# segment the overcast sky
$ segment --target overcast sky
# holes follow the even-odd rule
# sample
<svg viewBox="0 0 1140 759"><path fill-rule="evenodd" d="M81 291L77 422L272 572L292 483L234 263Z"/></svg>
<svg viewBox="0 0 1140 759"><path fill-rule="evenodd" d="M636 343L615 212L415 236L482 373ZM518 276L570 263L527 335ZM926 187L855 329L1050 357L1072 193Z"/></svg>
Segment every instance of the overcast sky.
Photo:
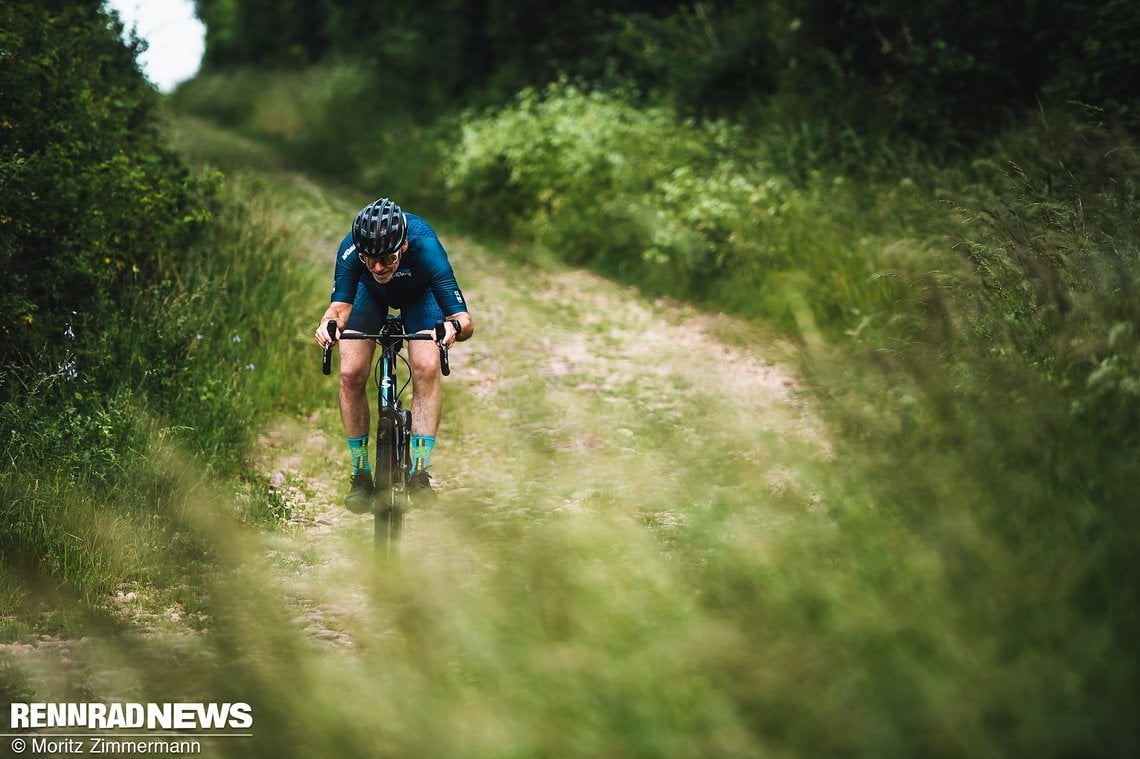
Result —
<svg viewBox="0 0 1140 759"><path fill-rule="evenodd" d="M149 79L163 92L170 92L181 82L192 77L198 70L204 48L205 28L195 16L192 0L106 0L108 6L117 11L127 29L136 28L139 36L148 41L148 49L139 59L140 66Z"/></svg>

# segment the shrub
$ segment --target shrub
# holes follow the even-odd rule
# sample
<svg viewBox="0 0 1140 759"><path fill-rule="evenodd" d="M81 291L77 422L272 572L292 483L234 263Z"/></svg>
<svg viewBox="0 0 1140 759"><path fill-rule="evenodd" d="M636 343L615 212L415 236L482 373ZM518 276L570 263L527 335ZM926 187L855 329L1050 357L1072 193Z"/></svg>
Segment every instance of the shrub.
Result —
<svg viewBox="0 0 1140 759"><path fill-rule="evenodd" d="M592 265L650 290L712 303L731 312L772 318L794 329L793 302L801 297L820 304L827 319L837 318L836 302L866 310L882 307L885 289L866 282L872 271L859 241L877 224L873 215L863 212L862 189L817 168L799 183L773 170L763 156L772 148L725 121L678 120L666 109L636 107L620 94L591 93L565 81L540 92L525 90L512 107L465 118L459 139L444 159L445 174L455 208L476 222L538 241L573 263ZM859 282L837 298L830 290L852 280ZM828 271L823 281L810 275ZM789 288L803 291L789 299Z"/></svg>
<svg viewBox="0 0 1140 759"><path fill-rule="evenodd" d="M0 128L5 136L0 157L0 180L5 185L0 206L0 261L6 273L0 300L0 348L11 365L36 362L32 357L46 350L61 364L59 353L52 351L69 320L97 324L118 298L154 280L162 251L189 243L207 191L159 141L153 115L158 96L139 74L133 59L134 49L122 45L119 25L100 11L100 2L63 4L57 11L50 5L21 4L4 6L5 65L0 70Z"/></svg>

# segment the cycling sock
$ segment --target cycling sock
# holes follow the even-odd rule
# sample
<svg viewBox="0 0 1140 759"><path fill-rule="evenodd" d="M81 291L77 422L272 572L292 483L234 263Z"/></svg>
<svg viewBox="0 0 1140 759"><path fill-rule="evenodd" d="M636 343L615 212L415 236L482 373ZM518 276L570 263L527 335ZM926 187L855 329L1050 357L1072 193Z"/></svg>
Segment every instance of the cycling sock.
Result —
<svg viewBox="0 0 1140 759"><path fill-rule="evenodd" d="M412 435L411 440L411 470L414 472L428 467L435 440L433 436Z"/></svg>
<svg viewBox="0 0 1140 759"><path fill-rule="evenodd" d="M370 466L368 458L368 442L369 438L366 434L365 436L354 438L346 438L353 461L353 469L352 474L354 475L361 471L370 471Z"/></svg>

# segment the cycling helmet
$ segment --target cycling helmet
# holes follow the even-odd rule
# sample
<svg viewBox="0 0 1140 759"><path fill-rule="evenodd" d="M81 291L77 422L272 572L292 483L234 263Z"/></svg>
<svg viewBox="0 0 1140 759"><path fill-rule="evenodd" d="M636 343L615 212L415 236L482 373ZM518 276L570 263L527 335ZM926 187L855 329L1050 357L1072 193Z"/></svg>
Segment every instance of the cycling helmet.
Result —
<svg viewBox="0 0 1140 759"><path fill-rule="evenodd" d="M371 258L377 258L394 253L400 249L407 236L407 220L405 215L397 204L386 198L381 198L363 208L357 215L352 225L352 239L358 253Z"/></svg>

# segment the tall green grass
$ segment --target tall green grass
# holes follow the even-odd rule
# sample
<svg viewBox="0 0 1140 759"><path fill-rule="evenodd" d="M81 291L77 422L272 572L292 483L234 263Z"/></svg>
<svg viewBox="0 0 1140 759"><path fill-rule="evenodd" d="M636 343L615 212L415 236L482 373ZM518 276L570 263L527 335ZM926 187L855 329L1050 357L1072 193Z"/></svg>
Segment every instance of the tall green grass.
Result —
<svg viewBox="0 0 1140 759"><path fill-rule="evenodd" d="M1128 754L1137 744L1123 717L1137 704L1136 658L1129 642L1137 633L1136 603L1140 576L1133 549L1140 527L1130 486L1137 473L1136 394L1131 390L1135 355L1130 336L1138 315L1133 291L1140 276L1140 233L1131 210L1137 173L1134 148L1121 134L1044 114L1018 134L1006 136L994 157L956 175L968 179L942 194L955 213L932 227L948 243L892 251L899 302L848 339L831 338L832 352L811 362L813 381L830 400L823 408L838 425L840 453L857 488L875 509L853 516L929 569L921 586L914 587L915 573L890 571L894 557L869 552L859 564L878 573L878 590L903 602L891 607L899 622L924 631L932 604L973 659L986 693L968 692L979 728L1004 737L1003 752ZM875 545L869 535L859 532L854 545ZM941 654L941 647L918 638L930 654Z"/></svg>

